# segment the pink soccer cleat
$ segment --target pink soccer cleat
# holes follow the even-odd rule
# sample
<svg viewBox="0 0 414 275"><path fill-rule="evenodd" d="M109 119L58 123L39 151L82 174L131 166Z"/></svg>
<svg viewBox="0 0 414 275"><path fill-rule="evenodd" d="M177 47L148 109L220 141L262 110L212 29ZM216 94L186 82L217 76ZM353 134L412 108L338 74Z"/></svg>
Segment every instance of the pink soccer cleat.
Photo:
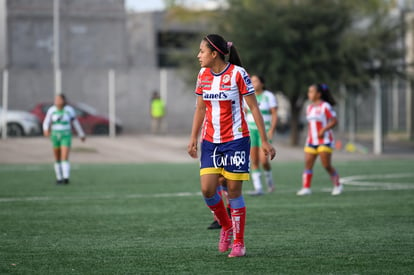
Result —
<svg viewBox="0 0 414 275"><path fill-rule="evenodd" d="M236 243L235 245L234 243L231 253L227 256L231 258L234 257L242 257L246 255L246 250L244 245L239 243Z"/></svg>
<svg viewBox="0 0 414 275"><path fill-rule="evenodd" d="M232 246L233 229L229 228L228 230L224 230L222 227L220 234L219 249L220 252L226 252L229 248L233 247Z"/></svg>

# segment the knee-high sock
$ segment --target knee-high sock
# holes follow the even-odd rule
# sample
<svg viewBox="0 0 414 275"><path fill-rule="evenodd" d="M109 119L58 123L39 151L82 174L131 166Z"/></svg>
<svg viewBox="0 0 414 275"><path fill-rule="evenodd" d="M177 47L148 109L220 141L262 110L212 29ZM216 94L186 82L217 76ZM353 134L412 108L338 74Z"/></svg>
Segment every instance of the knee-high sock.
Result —
<svg viewBox="0 0 414 275"><path fill-rule="evenodd" d="M56 179L60 181L61 179L62 181L62 175L61 164L60 162L56 162L54 163L54 167L56 178Z"/></svg>
<svg viewBox="0 0 414 275"><path fill-rule="evenodd" d="M232 227L232 223L227 213L226 209L222 200L219 194L217 192L213 197L209 198L204 198L205 201L207 205L213 213L215 216L217 220L224 230L228 230Z"/></svg>
<svg viewBox="0 0 414 275"><path fill-rule="evenodd" d="M243 196L234 199L230 199L231 211L231 215L233 227L233 231L234 243L237 243L244 244L244 233L245 225L246 213L246 209Z"/></svg>
<svg viewBox="0 0 414 275"><path fill-rule="evenodd" d="M269 187L272 186L273 186L273 184L272 171L270 170L264 170L264 174L266 182Z"/></svg>
<svg viewBox="0 0 414 275"><path fill-rule="evenodd" d="M303 184L302 184L304 188L309 188L311 187L311 183L313 174L313 172L310 168L309 170L305 170L303 173L302 180L303 180Z"/></svg>
<svg viewBox="0 0 414 275"><path fill-rule="evenodd" d="M261 171L259 170L253 170L252 173L252 180L254 187L255 191L260 192L262 192L261 177Z"/></svg>
<svg viewBox="0 0 414 275"><path fill-rule="evenodd" d="M70 175L70 165L69 161L62 161L61 166L62 166L62 170L63 178L65 179L69 179Z"/></svg>
<svg viewBox="0 0 414 275"><path fill-rule="evenodd" d="M339 175L335 169L334 173L331 174L331 180L333 185L335 186L339 186L340 184L339 179Z"/></svg>

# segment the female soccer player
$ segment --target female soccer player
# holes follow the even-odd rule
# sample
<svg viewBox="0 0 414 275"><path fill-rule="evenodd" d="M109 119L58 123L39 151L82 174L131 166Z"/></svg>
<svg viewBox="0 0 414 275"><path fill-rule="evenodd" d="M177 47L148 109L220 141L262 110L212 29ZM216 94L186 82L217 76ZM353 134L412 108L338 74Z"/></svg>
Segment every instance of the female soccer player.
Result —
<svg viewBox="0 0 414 275"><path fill-rule="evenodd" d="M268 188L268 192L274 192L274 186L270 162L268 157L264 155L263 151L259 150L261 143L259 132L251 112L249 108L246 108L247 116L246 118L248 123L250 133L251 145L250 155L251 161L251 173L253 184L255 190L249 195L262 195L263 193L261 181L261 176L260 163L263 168L266 183ZM251 79L255 92L257 102L264 121L268 140L271 142L277 126L277 103L276 98L273 93L265 89L265 82L263 77L255 75L252 75Z"/></svg>
<svg viewBox="0 0 414 275"><path fill-rule="evenodd" d="M219 251L224 252L233 247L228 257L240 257L245 255L244 233L246 209L244 199L242 195L242 180L249 180L249 166L250 144L249 132L243 109L243 97L248 105L258 126L264 152L273 159L276 153L274 149L267 139L263 120L259 110L251 81L246 71L241 66L241 61L235 48L231 42L227 42L220 36L216 34L210 34L202 39L197 57L202 68L199 73L195 92L198 96L193 121L191 135L187 150L191 157L197 158L198 135L202 127L202 133L200 167L201 190L207 205L215 215L222 227L220 235ZM220 173L226 178L232 218L230 219L223 202L217 191L219 177ZM225 55L229 55L229 61L225 61Z"/></svg>
<svg viewBox="0 0 414 275"><path fill-rule="evenodd" d="M312 170L317 156L319 155L323 166L329 174L334 187L331 194L334 195L342 194L343 188L339 181L339 176L336 170L331 164L331 157L333 150L333 134L331 129L337 124L336 113L332 108L336 103L332 96L328 87L326 84L313 84L308 89L308 98L312 103L307 107L308 135L304 149L305 155L305 168L302 179L303 180L302 189L297 192L297 195L302 196L311 194L311 183L313 172Z"/></svg>
<svg viewBox="0 0 414 275"><path fill-rule="evenodd" d="M55 95L54 105L49 108L43 123L44 136L51 138L55 160L54 168L56 176L56 184L68 184L69 182L70 170L69 155L72 139L72 123L75 128L77 133L83 142L85 139L85 134L76 117L76 113L72 107L66 104L66 99L63 94Z"/></svg>

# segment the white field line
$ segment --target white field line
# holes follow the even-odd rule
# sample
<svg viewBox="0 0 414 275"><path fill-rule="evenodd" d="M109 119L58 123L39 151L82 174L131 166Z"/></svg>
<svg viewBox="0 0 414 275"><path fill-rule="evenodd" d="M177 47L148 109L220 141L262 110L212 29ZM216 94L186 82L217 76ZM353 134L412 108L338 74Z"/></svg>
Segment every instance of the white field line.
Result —
<svg viewBox="0 0 414 275"><path fill-rule="evenodd" d="M104 199L123 199L128 198L126 199L145 198L161 198L178 197L182 197L201 196L201 192L193 192L195 193L187 192L180 192L176 193L169 193L147 194L132 194L124 196L111 195L91 197L85 197L81 196L77 197L51 197L47 196L43 197L20 197L0 198L0 203L12 202L27 201L43 201L66 200L89 200L93 199L97 200Z"/></svg>
<svg viewBox="0 0 414 275"><path fill-rule="evenodd" d="M377 179L392 179L414 177L414 173L402 173L398 174L367 175L359 175L341 178L340 182L345 185L360 187L356 191L393 190L407 190L414 189L414 183L379 182L371 180ZM108 199L120 199L151 198L159 198L182 197L201 196L201 192L180 192L176 193L167 193L145 194L132 194L124 196L110 195L91 197L47 197L49 196L41 197L20 197L0 198L0 203L27 201L43 201L66 200L75 200ZM294 193L294 190L276 190L276 193ZM331 192L331 189L323 188L322 191L327 192ZM363 181L365 180L369 180L371 181Z"/></svg>
<svg viewBox="0 0 414 275"><path fill-rule="evenodd" d="M17 171L22 172L42 171L46 171L47 170L53 171L53 164L49 164L51 165L44 165L40 166L34 165L23 165L16 167L0 166L0 172L4 171L7 172ZM71 164L71 170L77 170L81 167L77 164Z"/></svg>
<svg viewBox="0 0 414 275"><path fill-rule="evenodd" d="M414 177L414 173L398 173L394 174L389 174L367 175L358 175L347 177L340 178L340 182L345 185L365 187L369 187L378 190L399 190L414 189L414 183L407 183L389 182L375 181L377 180L390 179L394 179L407 178Z"/></svg>

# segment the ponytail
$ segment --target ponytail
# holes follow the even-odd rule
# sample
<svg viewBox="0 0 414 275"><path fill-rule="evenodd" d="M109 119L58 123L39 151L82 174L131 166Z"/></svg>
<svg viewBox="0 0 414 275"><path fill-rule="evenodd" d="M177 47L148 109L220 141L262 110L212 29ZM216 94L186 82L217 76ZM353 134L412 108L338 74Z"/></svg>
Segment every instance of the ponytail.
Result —
<svg viewBox="0 0 414 275"><path fill-rule="evenodd" d="M314 85L319 93L321 93L321 99L324 101L328 102L330 105L335 106L336 104L336 102L331 93L329 88L327 84L321 84L317 83L319 84L314 84Z"/></svg>
<svg viewBox="0 0 414 275"><path fill-rule="evenodd" d="M238 66L242 66L242 63L240 57L236 48L234 47L236 46L231 45L231 47L229 49L229 61L230 63Z"/></svg>
<svg viewBox="0 0 414 275"><path fill-rule="evenodd" d="M206 36L205 36L203 40L207 42L207 44L211 51L216 51L219 55L219 57L223 60L225 60L225 55L229 55L229 63L239 66L242 66L241 60L236 48L235 47L232 42L229 42L225 41L223 37L217 34L210 34Z"/></svg>

